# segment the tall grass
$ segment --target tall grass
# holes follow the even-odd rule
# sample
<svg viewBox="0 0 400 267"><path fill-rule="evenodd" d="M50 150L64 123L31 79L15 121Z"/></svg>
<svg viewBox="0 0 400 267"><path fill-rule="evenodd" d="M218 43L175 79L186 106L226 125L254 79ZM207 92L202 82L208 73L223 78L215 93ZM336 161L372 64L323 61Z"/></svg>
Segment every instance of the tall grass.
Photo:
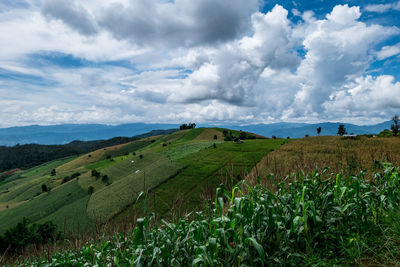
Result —
<svg viewBox="0 0 400 267"><path fill-rule="evenodd" d="M340 137L326 136L319 136L299 139L289 142L273 152L268 154L258 163L251 176L255 182L257 176L265 177L270 173L274 173L277 179L284 179L286 175L295 171L302 170L309 173L319 167L330 166L333 172L338 172L343 170L348 174L353 174L361 170L368 169L367 174L370 178L373 174L374 164L374 160L392 162L395 166L400 166L400 138L375 138L361 137L356 140L348 139L344 139Z"/></svg>
<svg viewBox="0 0 400 267"><path fill-rule="evenodd" d="M390 163L378 164L373 180L366 180L364 171L354 175L344 175L341 171L329 179L328 169L314 171L308 175L301 173L294 175L294 180L289 183L285 181L273 183L276 188L272 191L260 185L250 186L244 181L228 191L223 185L217 189L215 201L205 210L182 218L174 222L163 221L159 224L153 215L138 219L136 227L130 232L101 237L98 241L93 241L77 250L63 251L52 256L26 263L35 265L48 263L52 266L112 265L117 266L237 266L336 264L357 264L380 249L385 241L378 238L392 231L398 234L399 230L387 219L399 208L400 194L400 175L398 169ZM275 181L272 175L268 178Z"/></svg>

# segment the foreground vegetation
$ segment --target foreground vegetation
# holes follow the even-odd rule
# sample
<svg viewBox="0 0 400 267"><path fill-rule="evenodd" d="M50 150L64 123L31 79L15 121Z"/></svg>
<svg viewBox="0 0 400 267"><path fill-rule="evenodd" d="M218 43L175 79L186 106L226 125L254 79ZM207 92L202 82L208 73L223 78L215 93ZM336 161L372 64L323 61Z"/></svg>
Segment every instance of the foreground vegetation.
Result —
<svg viewBox="0 0 400 267"><path fill-rule="evenodd" d="M137 224L133 231L126 233L118 233L110 236L104 235L97 241L91 241L79 249L63 251L41 259L27 259L24 264L50 264L50 266L80 266L89 265L142 266L147 265L170 266L226 266L297 265L370 264L393 264L399 255L400 233L394 214L398 213L400 201L400 171L390 163L377 163L373 180L366 180L364 171L353 175L345 175L341 172L335 174L326 169L306 175L301 172L294 175L292 182L285 181L274 183L274 191L258 184L253 187L243 182L229 190L222 186L218 188L215 199L208 209L184 217L172 222L162 221L159 226L153 215L137 220ZM267 178L274 182L274 177L271 175Z"/></svg>
<svg viewBox="0 0 400 267"><path fill-rule="evenodd" d="M247 140L243 143L224 142L224 129L212 128L200 128L183 130L170 134L150 137L127 143L102 148L80 156L75 156L49 162L25 171L17 171L0 183L0 235L26 218L32 223L40 224L51 221L57 225L57 230L67 237L74 233L85 233L89 231L95 231L97 226L110 221L132 221L139 216L145 216L138 199L140 192L146 192L150 196L147 205L156 213L158 218L170 218L200 208L205 194L210 199L221 181L221 177L234 177L235 182L243 178L263 156L281 145L285 141L262 139ZM238 136L243 132L231 131L233 136Z"/></svg>
<svg viewBox="0 0 400 267"><path fill-rule="evenodd" d="M310 137L294 140L286 144L273 152L266 155L257 165L250 176L252 181L256 181L257 176L262 177L266 177L269 173L273 173L277 179L284 179L286 175L299 170L303 170L306 172L311 172L317 167L330 166L331 170L337 172L343 170L348 174L353 174L358 171L367 170L367 176L372 178L375 160L392 162L396 166L400 166L400 138L394 137L387 138L360 136L355 139L350 139L337 136L320 136L318 137Z"/></svg>

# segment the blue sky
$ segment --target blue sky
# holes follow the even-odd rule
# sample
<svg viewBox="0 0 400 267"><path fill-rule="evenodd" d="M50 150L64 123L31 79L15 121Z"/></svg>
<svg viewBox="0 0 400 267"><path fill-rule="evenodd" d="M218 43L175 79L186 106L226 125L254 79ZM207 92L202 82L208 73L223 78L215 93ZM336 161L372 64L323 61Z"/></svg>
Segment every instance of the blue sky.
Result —
<svg viewBox="0 0 400 267"><path fill-rule="evenodd" d="M209 0L113 0L107 1L85 0L7 0L0 3L0 127L35 124L86 123L116 124L134 122L163 122L178 123L192 121L211 124L229 123L246 124L256 123L341 121L362 124L371 124L387 120L400 111L400 0L339 1L311 0L307 1Z"/></svg>

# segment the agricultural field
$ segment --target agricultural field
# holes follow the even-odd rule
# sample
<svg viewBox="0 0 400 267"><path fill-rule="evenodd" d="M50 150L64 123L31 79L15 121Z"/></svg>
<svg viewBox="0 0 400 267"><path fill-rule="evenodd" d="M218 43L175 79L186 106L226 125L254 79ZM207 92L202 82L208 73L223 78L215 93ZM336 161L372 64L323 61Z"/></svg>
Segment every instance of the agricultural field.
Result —
<svg viewBox="0 0 400 267"><path fill-rule="evenodd" d="M210 198L218 185L228 179L232 183L243 178L263 156L286 142L285 140L252 139L240 144L223 141L223 129L213 128L200 128L180 131L170 134L153 137L101 149L76 157L72 157L44 164L29 170L17 172L0 185L0 234L10 227L14 226L25 217L32 223L43 223L49 220L53 221L61 232L68 233L79 231L83 232L91 229L96 225L111 221L117 221L141 207L145 202L147 206L145 213L153 210L161 217L169 217L178 209L180 213L198 209L206 198ZM138 198L142 192L147 193L147 199ZM241 132L231 131L237 137ZM136 212L135 217L144 212ZM73 216L76 211L79 215Z"/></svg>
<svg viewBox="0 0 400 267"><path fill-rule="evenodd" d="M281 139L256 139L254 140L247 140L241 144L237 144L233 142L217 143L215 148L211 145L197 152L177 159L177 161L185 166L174 178L167 181L159 186L149 193L148 198L146 202L151 212L155 212L159 216L165 218L171 218L193 210L201 209L203 204L213 198L217 186L222 183L227 184L234 184L241 180L255 165L263 156L287 142L287 140ZM131 218L134 213L140 213L141 207L141 203L137 203L120 215L117 219L124 220L127 218ZM175 155L176 146L167 147L162 153ZM182 145L182 147L190 146L190 140L188 145ZM193 139L199 135L191 135Z"/></svg>
<svg viewBox="0 0 400 267"><path fill-rule="evenodd" d="M249 180L255 181L259 177L263 180L272 172L276 179L282 179L296 171L311 172L317 168L322 169L329 166L329 172L343 172L352 174L365 169L370 178L376 166L376 161L387 162L391 162L396 166L400 166L400 138L394 137L373 137L361 136L356 139L348 139L336 136L321 136L319 137L311 137L294 140L286 144L263 158L249 176Z"/></svg>
<svg viewBox="0 0 400 267"><path fill-rule="evenodd" d="M398 225L400 202L400 173L392 164L381 164L374 176L380 178L373 181L367 181L362 173L355 175L332 174L332 179L323 179L325 173L317 171L307 174L299 174L294 182L287 185L278 182L279 191L272 192L262 185L248 186L245 182L236 186L231 191L222 186L217 188L217 194L211 205L212 209L206 209L192 217L184 216L171 221L162 220L159 225L154 214L138 219L135 227L124 232L97 236L81 246L76 247L70 246L49 256L49 254L32 258L21 258L19 264L46 265L71 265L75 263L94 266L142 266L147 265L154 266L364 266L398 266L400 231Z"/></svg>

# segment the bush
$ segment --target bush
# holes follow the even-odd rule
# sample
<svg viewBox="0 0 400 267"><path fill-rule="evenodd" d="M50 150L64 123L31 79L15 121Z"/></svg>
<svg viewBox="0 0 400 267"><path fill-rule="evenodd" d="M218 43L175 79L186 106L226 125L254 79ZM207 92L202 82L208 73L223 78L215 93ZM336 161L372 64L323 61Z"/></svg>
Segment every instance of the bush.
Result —
<svg viewBox="0 0 400 267"><path fill-rule="evenodd" d="M214 135L213 139L216 140L218 139L217 135Z"/></svg>
<svg viewBox="0 0 400 267"><path fill-rule="evenodd" d="M108 175L103 175L102 178L102 182L104 183L108 183L109 179Z"/></svg>
<svg viewBox="0 0 400 267"><path fill-rule="evenodd" d="M93 186L89 186L88 189L88 194L90 195L94 193L94 187Z"/></svg>
<svg viewBox="0 0 400 267"><path fill-rule="evenodd" d="M188 124L184 124L180 125L180 130L191 129L195 128L196 126L196 124L194 123L190 123Z"/></svg>
<svg viewBox="0 0 400 267"><path fill-rule="evenodd" d="M92 177L96 177L97 180L100 176L101 174L101 173L94 169L91 171L91 175Z"/></svg>
<svg viewBox="0 0 400 267"><path fill-rule="evenodd" d="M45 185L47 184L42 184L41 187L43 192L47 192L48 190L47 186Z"/></svg>
<svg viewBox="0 0 400 267"><path fill-rule="evenodd" d="M140 159L143 159L144 156L141 154L139 156Z"/></svg>
<svg viewBox="0 0 400 267"><path fill-rule="evenodd" d="M3 254L7 249L9 253L21 252L26 246L33 244L37 245L44 244L51 240L54 240L55 236L57 239L56 226L53 222L49 221L42 224L34 224L29 227L29 222L26 218L22 218L24 219L16 225L7 230L4 234L0 236L0 250ZM58 233L58 237L61 235Z"/></svg>

